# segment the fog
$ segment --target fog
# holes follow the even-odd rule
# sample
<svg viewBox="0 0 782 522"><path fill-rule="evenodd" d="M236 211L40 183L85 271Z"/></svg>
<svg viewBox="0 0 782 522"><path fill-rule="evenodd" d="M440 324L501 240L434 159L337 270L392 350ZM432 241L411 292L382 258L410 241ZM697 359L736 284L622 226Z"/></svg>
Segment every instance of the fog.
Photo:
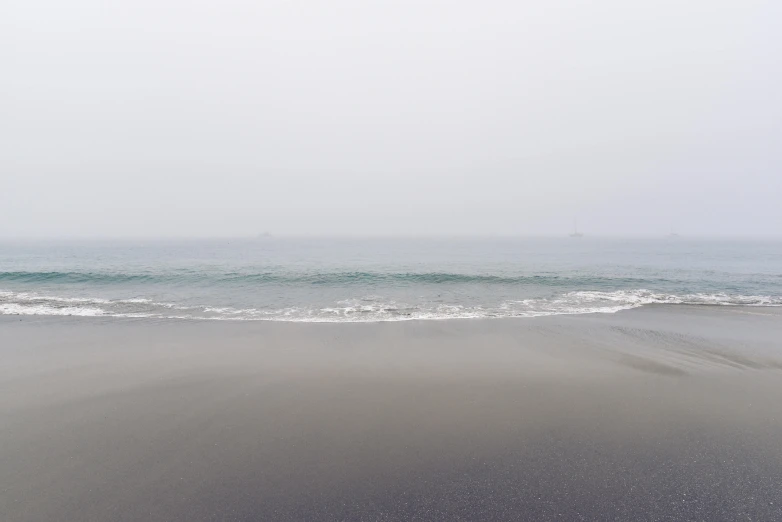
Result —
<svg viewBox="0 0 782 522"><path fill-rule="evenodd" d="M253 235L267 230L279 235L568 234L576 217L586 234L665 235L672 225L681 235L782 235L782 68L781 3L751 0L486 2L448 1L193 1L4 0L0 7L0 237L189 236Z"/></svg>

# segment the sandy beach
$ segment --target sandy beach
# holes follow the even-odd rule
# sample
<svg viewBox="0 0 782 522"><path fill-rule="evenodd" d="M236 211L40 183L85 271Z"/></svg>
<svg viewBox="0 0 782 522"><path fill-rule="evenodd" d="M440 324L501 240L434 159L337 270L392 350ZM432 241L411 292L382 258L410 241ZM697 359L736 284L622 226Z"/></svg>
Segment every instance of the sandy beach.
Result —
<svg viewBox="0 0 782 522"><path fill-rule="evenodd" d="M0 519L6 521L495 520L782 520L782 314L779 308L652 306L618 313L517 319L333 324L0 316Z"/></svg>

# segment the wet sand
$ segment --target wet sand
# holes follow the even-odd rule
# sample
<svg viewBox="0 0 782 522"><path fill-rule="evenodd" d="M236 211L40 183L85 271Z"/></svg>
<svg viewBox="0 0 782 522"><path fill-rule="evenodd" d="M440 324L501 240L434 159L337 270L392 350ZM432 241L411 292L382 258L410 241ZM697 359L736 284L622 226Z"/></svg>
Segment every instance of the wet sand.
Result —
<svg viewBox="0 0 782 522"><path fill-rule="evenodd" d="M409 520L782 520L782 310L763 308L658 306L606 315L548 317L513 320L469 320L359 324L244 323L0 316L0 521Z"/></svg>

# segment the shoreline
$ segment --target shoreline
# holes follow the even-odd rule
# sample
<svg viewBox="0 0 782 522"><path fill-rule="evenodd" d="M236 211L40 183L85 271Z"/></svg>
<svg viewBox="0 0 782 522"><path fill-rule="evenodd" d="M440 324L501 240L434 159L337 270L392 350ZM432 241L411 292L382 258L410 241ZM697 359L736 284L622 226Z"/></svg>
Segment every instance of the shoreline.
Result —
<svg viewBox="0 0 782 522"><path fill-rule="evenodd" d="M514 520L782 519L782 415L775 413L782 398L782 309L722 307L652 305L610 314L565 315L529 318L359 323L119 319L102 317L0 316L0 414L5 421L0 429L0 512L8 522L40 520Z"/></svg>
<svg viewBox="0 0 782 522"><path fill-rule="evenodd" d="M756 314L782 317L782 305L774 304L755 304L685 303L666 303L652 302L615 310L593 310L581 312L541 312L537 315L497 316L446 316L422 318L418 317L373 318L369 319L327 319L323 318L307 319L254 318L232 317L166 316L122 314L106 314L22 313L10 312L0 314L0 322L6 318L98 320L107 320L192 322L259 323L324 324L377 324L382 323L472 321L509 321L566 317L597 316L610 316L647 310L657 310L682 311L689 313L723 310L727 313Z"/></svg>

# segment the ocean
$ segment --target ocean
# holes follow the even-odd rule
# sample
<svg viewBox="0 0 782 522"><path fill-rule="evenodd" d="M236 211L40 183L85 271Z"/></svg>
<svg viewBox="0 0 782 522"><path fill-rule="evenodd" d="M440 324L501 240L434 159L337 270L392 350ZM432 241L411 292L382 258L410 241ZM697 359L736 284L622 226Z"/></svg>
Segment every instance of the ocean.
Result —
<svg viewBox="0 0 782 522"><path fill-rule="evenodd" d="M651 304L725 306L782 306L782 241L697 240L682 238L639 239L565 238L503 239L316 239L267 237L255 239L176 240L0 241L0 314L99 316L185 320L260 320L318 322L358 322L471 318L526 317L565 314L608 313Z"/></svg>

